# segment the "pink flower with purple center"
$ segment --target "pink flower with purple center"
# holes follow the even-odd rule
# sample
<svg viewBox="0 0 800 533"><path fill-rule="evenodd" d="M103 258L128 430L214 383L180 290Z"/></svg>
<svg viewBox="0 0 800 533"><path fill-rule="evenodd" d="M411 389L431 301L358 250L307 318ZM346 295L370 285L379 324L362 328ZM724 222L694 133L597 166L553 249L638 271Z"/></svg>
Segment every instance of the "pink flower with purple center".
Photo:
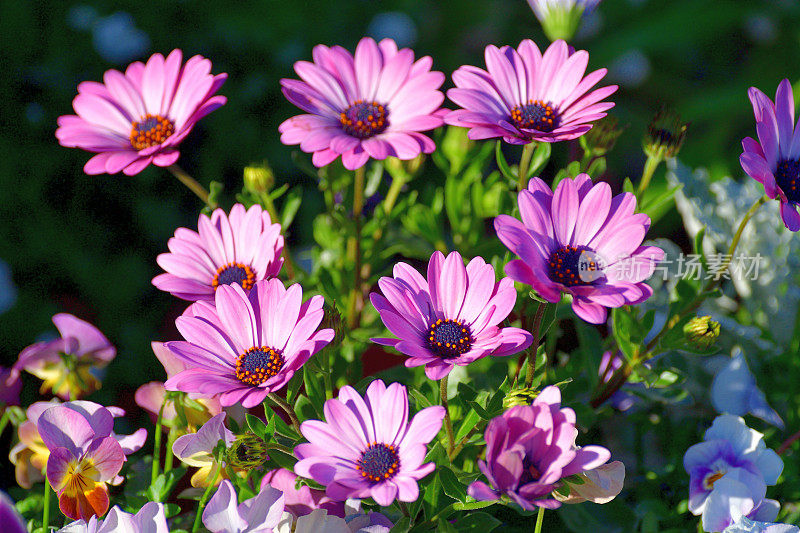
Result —
<svg viewBox="0 0 800 533"><path fill-rule="evenodd" d="M76 520L80 519L88 521L93 515L102 516L109 508L109 498L106 484L115 479L126 459L124 450L112 434L113 428L113 416L109 410L91 402L71 402L66 404L53 406L43 412L37 421L37 429L50 453L46 466L47 480L57 493L61 511L68 517Z"/></svg>
<svg viewBox="0 0 800 533"><path fill-rule="evenodd" d="M447 97L462 108L451 112L445 118L445 122L452 125L470 128L469 138L475 140L500 137L511 144L527 144L533 141L554 142L574 139L584 134L592 127L591 123L605 116L614 103L601 101L618 90L616 85L603 87L589 92L606 74L606 69L595 70L584 77L589 57L586 51L572 51L564 40L554 41L542 55L533 41L526 39L521 42L518 48L487 46L485 52L486 70L468 65L460 67L452 76L456 87L447 91Z"/></svg>
<svg viewBox="0 0 800 533"><path fill-rule="evenodd" d="M297 445L294 450L299 460L294 469L298 475L313 479L327 488L327 495L336 500L372 497L380 506L388 506L396 499L407 502L415 501L419 497L418 481L434 470L434 463L423 463L427 452L427 444L436 437L441 427L445 412L441 406L434 406L423 409L409 422L407 389L402 385L394 383L387 387L382 380L375 380L369 386L363 399L350 385L340 389L338 398L326 401L324 408L326 422L315 420L303 422L301 432L310 443Z"/></svg>
<svg viewBox="0 0 800 533"><path fill-rule="evenodd" d="M561 391L553 385L542 390L530 406L515 406L490 421L485 432L486 448L486 460L478 460L478 466L489 482L475 481L467 489L471 496L480 501L494 501L504 494L527 511L542 507L553 509L561 506L560 502L550 496L560 480L569 476L591 470L606 463L610 457L610 451L600 446L592 445L580 448L575 445L577 433L575 412L571 409L561 407Z"/></svg>
<svg viewBox="0 0 800 533"><path fill-rule="evenodd" d="M56 136L62 146L80 148L97 154L86 163L83 170L90 175L105 173L115 174L121 171L128 175L138 174L151 163L163 167L173 165L179 157L178 146L201 118L225 104L226 97L214 95L227 78L227 74L211 75L211 62L197 54L182 65L182 51L175 49L165 59L159 52L150 57L146 64L135 62L129 65L124 74L116 70L108 70L104 75L104 83L87 81L79 84L73 107L77 115L59 116Z"/></svg>
<svg viewBox="0 0 800 533"><path fill-rule="evenodd" d="M740 157L740 163L747 174L762 184L768 197L772 199L779 198L781 217L786 227L792 231L800 231L800 215L797 210L800 203L800 128L795 128L795 111L793 93L789 80L785 79L778 86L774 104L759 88L751 87L748 92L754 111L758 141L747 136L742 142L744 151Z"/></svg>
<svg viewBox="0 0 800 533"><path fill-rule="evenodd" d="M380 344L391 346L410 357L404 362L407 367L425 365L426 376L437 381L447 375L456 365L463 366L488 355L505 356L520 352L532 343L532 335L517 327L497 327L511 312L516 301L516 291L510 277L496 283L494 269L480 257L473 258L465 268L461 254L453 252L446 257L438 251L431 256L427 271L427 280L408 264L402 262L395 265L392 278L382 277L378 283L383 294L371 293L370 298L387 328L399 338L377 338L372 340Z"/></svg>
<svg viewBox="0 0 800 533"><path fill-rule="evenodd" d="M281 79L283 93L290 102L308 113L290 118L280 125L281 141L287 145L299 144L304 152L313 153L312 161L318 168L327 165L340 156L345 167L352 170L362 167L370 158L381 160L391 156L406 160L435 151L435 143L421 132L440 127L443 123L439 110L445 96L438 90L445 78L441 72L431 71L432 60L428 55L415 61L414 52L406 48L399 50L393 40L385 39L377 43L371 38L365 37L359 42L354 56L340 46L329 47L318 44L313 50L314 62L298 61L294 68L301 80Z"/></svg>
<svg viewBox="0 0 800 533"><path fill-rule="evenodd" d="M167 348L188 367L169 378L165 384L165 389L199 394L204 397L219 396L220 405L227 407L240 402L245 408L253 407L263 401L268 393L281 389L310 357L321 349L334 338L333 329L316 330L323 318L323 297L315 296L303 303L302 287L296 284L286 289L279 279L257 281L248 295L238 283L219 286L215 294L215 305L204 301L195 302L175 323L184 340L165 343Z"/></svg>
<svg viewBox="0 0 800 533"><path fill-rule="evenodd" d="M575 179L562 179L554 192L539 178L531 178L527 190L519 191L518 202L522 221L507 215L497 216L494 225L499 239L520 258L507 263L504 271L512 279L531 286L543 299L554 303L560 301L562 292L572 295L572 308L579 317L588 322L598 324L606 320L608 307L612 308L640 303L652 296L652 290L645 282L652 274L658 261L663 260L664 252L658 247L641 245L650 225L650 218L644 213L635 214L636 196L627 192L612 198L610 186L603 182L593 184L588 174L579 174Z"/></svg>
<svg viewBox="0 0 800 533"><path fill-rule="evenodd" d="M155 277L152 282L157 288L189 301L205 300L213 301L216 288L225 285L238 284L248 292L257 281L277 276L283 263L281 256L284 244L280 223L273 223L268 213L256 204L246 210L242 204L235 204L228 215L221 209L214 210L209 218L204 214L199 215L197 232L184 228L177 228L173 238L168 240L169 253L160 254L156 261L166 272Z"/></svg>
<svg viewBox="0 0 800 533"><path fill-rule="evenodd" d="M261 484L262 491L268 486L281 491L284 495L285 509L296 517L306 516L316 509L325 509L329 515L345 518L345 506L343 501L335 501L325 495L324 491L310 488L307 484L297 488L297 483L298 476L286 469L280 468L266 473L262 479Z"/></svg>
<svg viewBox="0 0 800 533"><path fill-rule="evenodd" d="M53 316L52 320L62 337L51 341L35 343L22 351L8 378L9 383L17 378L22 369L43 380L40 392L52 390L54 394L64 399L74 398L98 389L100 385L99 381L92 371L106 366L116 356L116 350L106 337L94 326L70 314L60 313Z"/></svg>

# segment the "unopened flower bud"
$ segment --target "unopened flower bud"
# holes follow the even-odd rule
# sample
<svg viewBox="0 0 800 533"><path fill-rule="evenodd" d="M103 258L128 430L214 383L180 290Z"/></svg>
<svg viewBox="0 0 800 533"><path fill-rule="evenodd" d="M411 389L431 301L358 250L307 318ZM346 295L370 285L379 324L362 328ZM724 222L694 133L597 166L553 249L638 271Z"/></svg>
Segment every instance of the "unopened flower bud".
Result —
<svg viewBox="0 0 800 533"><path fill-rule="evenodd" d="M589 13L601 0L527 0L540 22L548 38L552 41L559 39L569 40L575 35L584 14Z"/></svg>
<svg viewBox="0 0 800 533"><path fill-rule="evenodd" d="M503 403L503 407L506 409L516 406L527 405L531 405L533 401L538 395L540 391L530 388L521 388L517 389L514 389L508 392L504 398Z"/></svg>
<svg viewBox="0 0 800 533"><path fill-rule="evenodd" d="M712 320L710 316L693 317L683 328L687 342L693 346L704 350L714 344L720 333L720 325L717 321Z"/></svg>
<svg viewBox="0 0 800 533"><path fill-rule="evenodd" d="M680 116L674 111L670 109L662 108L654 117L648 127L648 132L645 136L644 141L644 151L648 157L659 159L671 158L676 156L683 144L689 123L683 123Z"/></svg>
<svg viewBox="0 0 800 533"><path fill-rule="evenodd" d="M335 335L328 346L334 348L340 345L343 339L345 331L341 316L334 302L334 303L328 306L327 302L324 306L324 316L320 328L321 329L329 328L334 330Z"/></svg>
<svg viewBox="0 0 800 533"><path fill-rule="evenodd" d="M265 441L251 432L237 437L226 453L226 459L228 463L234 467L246 470L250 470L258 467L264 463L269 458Z"/></svg>
<svg viewBox="0 0 800 533"><path fill-rule="evenodd" d="M604 118L596 122L588 132L579 138L582 147L596 157L600 157L606 155L613 147L625 129L625 127L620 127L617 117L609 115Z"/></svg>
<svg viewBox="0 0 800 533"><path fill-rule="evenodd" d="M245 187L250 190L257 193L263 193L269 191L272 187L274 183L274 176L271 168L265 163L245 167L244 172L244 179Z"/></svg>

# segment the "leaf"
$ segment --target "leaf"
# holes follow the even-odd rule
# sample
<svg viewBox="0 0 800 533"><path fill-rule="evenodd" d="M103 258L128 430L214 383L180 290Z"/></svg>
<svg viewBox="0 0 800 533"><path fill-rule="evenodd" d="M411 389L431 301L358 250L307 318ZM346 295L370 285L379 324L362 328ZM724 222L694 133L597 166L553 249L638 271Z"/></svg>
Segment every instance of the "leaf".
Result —
<svg viewBox="0 0 800 533"><path fill-rule="evenodd" d="M528 179L536 175L545 167L549 160L551 153L551 143L539 142L535 148L527 174L526 179Z"/></svg>
<svg viewBox="0 0 800 533"><path fill-rule="evenodd" d="M466 515L456 521L455 526L456 531L461 532L488 533L494 530L502 524L498 519L484 512L479 512Z"/></svg>
<svg viewBox="0 0 800 533"><path fill-rule="evenodd" d="M453 506L456 511L473 510L480 509L488 507L498 502L494 501L474 501L476 502L457 503Z"/></svg>
<svg viewBox="0 0 800 533"><path fill-rule="evenodd" d="M246 420L247 424L252 432L263 440L267 440L270 436L268 433L267 427L263 420L248 413L246 415Z"/></svg>
<svg viewBox="0 0 800 533"><path fill-rule="evenodd" d="M516 183L517 179L514 173L509 166L502 152L502 141L498 140L496 144L496 148L495 152L497 164L500 171L506 178Z"/></svg>
<svg viewBox="0 0 800 533"><path fill-rule="evenodd" d="M322 376L313 372L308 365L304 365L304 378L305 390L312 405L319 416L323 416L323 406L326 399L324 388L324 382Z"/></svg>
<svg viewBox="0 0 800 533"><path fill-rule="evenodd" d="M480 415L474 409L470 409L466 416L465 416L461 425L457 432L455 439L456 443L460 442L465 437L477 426L481 419Z"/></svg>
<svg viewBox="0 0 800 533"><path fill-rule="evenodd" d="M403 517L391 528L390 533L407 533L410 529L410 521L409 517Z"/></svg>
<svg viewBox="0 0 800 533"><path fill-rule="evenodd" d="M281 217L281 230L285 232L287 228L291 225L299 209L302 202L302 189L299 187L295 187L289 193L283 205L283 211Z"/></svg>
<svg viewBox="0 0 800 533"><path fill-rule="evenodd" d="M465 503L467 500L467 491L465 486L458 479L455 473L449 468L445 466L440 466L437 472L439 476L442 487L446 495L460 502Z"/></svg>

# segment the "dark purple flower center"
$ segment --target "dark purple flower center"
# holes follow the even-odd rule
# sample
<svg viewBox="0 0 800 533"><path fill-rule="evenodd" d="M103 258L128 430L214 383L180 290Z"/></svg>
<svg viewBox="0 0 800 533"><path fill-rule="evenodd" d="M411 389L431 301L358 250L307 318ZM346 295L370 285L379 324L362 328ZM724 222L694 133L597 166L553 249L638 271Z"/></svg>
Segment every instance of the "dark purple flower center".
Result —
<svg viewBox="0 0 800 533"><path fill-rule="evenodd" d="M511 111L511 120L518 128L525 129L533 129L544 132L550 132L557 128L559 124L559 118L557 113L551 104L538 100L534 101L530 100L527 104L515 106Z"/></svg>
<svg viewBox="0 0 800 533"><path fill-rule="evenodd" d="M235 283L241 285L245 290L249 290L254 284L256 280L256 275L250 266L239 263L230 263L219 268L215 276L212 281L212 285L215 289L222 285L230 285Z"/></svg>
<svg viewBox="0 0 800 533"><path fill-rule="evenodd" d="M278 374L284 365L284 359L281 352L265 346L251 348L237 358L236 363L236 377L243 383L250 385L256 386L260 385L270 378Z"/></svg>
<svg viewBox="0 0 800 533"><path fill-rule="evenodd" d="M523 469L521 477L520 476L519 486L525 485L525 484L537 481L541 477L541 473L535 464L529 463L526 458L523 462Z"/></svg>
<svg viewBox="0 0 800 533"><path fill-rule="evenodd" d="M340 115L339 119L344 131L350 135L361 139L365 139L381 133L387 128L388 124L387 118L388 114L385 106L374 101L370 103L358 100L344 111Z"/></svg>
<svg viewBox="0 0 800 533"><path fill-rule="evenodd" d="M444 320L439 319L435 322L431 323L427 335L427 340L430 350L436 355L442 358L447 359L455 358L469 351L474 341L473 340L469 326L457 321L449 319Z"/></svg>
<svg viewBox="0 0 800 533"><path fill-rule="evenodd" d="M174 133L174 125L170 120L159 115L154 115L148 114L139 121L133 123L130 135L130 141L133 148L138 151L157 145L161 144Z"/></svg>
<svg viewBox="0 0 800 533"><path fill-rule="evenodd" d="M794 203L800 203L800 161L796 160L781 160L778 164L775 173L775 178L777 184L786 196L788 201Z"/></svg>
<svg viewBox="0 0 800 533"><path fill-rule="evenodd" d="M368 447L362 454L361 458L357 462L357 469L360 471L362 478L374 482L378 482L390 479L399 472L399 456L395 446L391 445L372 443Z"/></svg>
<svg viewBox="0 0 800 533"><path fill-rule="evenodd" d="M548 273L551 280L569 287L579 285L588 285L603 276L603 264L599 256L592 250L584 246L564 246L551 253L548 263Z"/></svg>

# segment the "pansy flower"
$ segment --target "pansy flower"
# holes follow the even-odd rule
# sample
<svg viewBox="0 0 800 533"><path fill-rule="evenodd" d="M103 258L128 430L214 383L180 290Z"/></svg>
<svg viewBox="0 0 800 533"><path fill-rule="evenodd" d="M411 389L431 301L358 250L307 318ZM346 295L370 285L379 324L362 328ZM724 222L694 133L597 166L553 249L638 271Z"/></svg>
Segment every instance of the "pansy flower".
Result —
<svg viewBox="0 0 800 533"><path fill-rule="evenodd" d="M224 422L226 414L221 413L213 417L196 432L181 436L173 444L173 453L181 462L199 469L191 476L191 483L193 487L207 487L212 481L211 476L217 467L217 461L213 454L214 449L220 441L224 442L227 449L236 439L232 432L225 427ZM225 475L224 470L220 470L221 476Z"/></svg>
<svg viewBox="0 0 800 533"><path fill-rule="evenodd" d="M136 175L150 164L166 167L175 163L179 156L178 146L201 118L225 104L226 97L214 95L227 78L227 74L211 75L211 61L196 54L183 65L181 50L175 49L165 58L159 52L150 57L146 64L137 61L129 65L124 74L116 70L107 70L102 83L89 81L80 83L73 104L76 115L59 116L56 136L62 146L79 148L96 153L84 166L84 171L91 175L104 173L115 174L121 171L128 175Z"/></svg>
<svg viewBox="0 0 800 533"><path fill-rule="evenodd" d="M14 503L4 492L0 491L0 522L4 527L3 531L6 533L27 533L27 528L23 519L17 511L14 505Z"/></svg>
<svg viewBox="0 0 800 533"><path fill-rule="evenodd" d="M99 520L97 516L92 516L88 521L78 520L63 527L56 533L170 533L163 504L154 502L148 502L135 514L126 513L117 506L112 507L105 519Z"/></svg>
<svg viewBox="0 0 800 533"><path fill-rule="evenodd" d="M291 520L284 512L284 497L282 492L277 489L268 486L264 488L254 497L239 503L236 492L230 481L224 480L204 510L202 516L203 523L211 533L265 533L273 531L279 531L279 524Z"/></svg>

